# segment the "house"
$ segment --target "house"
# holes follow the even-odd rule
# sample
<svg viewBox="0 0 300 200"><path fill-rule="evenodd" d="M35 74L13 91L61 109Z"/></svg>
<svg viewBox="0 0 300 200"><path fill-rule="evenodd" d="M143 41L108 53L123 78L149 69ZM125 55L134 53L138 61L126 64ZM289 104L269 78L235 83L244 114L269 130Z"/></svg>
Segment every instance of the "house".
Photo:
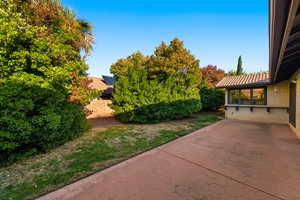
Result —
<svg viewBox="0 0 300 200"><path fill-rule="evenodd" d="M113 116L113 109L109 106L112 102L111 100L114 82L113 78L108 76L103 76L103 78L93 77L88 77L88 88L98 90L102 92L102 94L101 98L95 99L85 106L85 108L88 114L87 115L87 119L106 118L114 117Z"/></svg>
<svg viewBox="0 0 300 200"><path fill-rule="evenodd" d="M217 88L225 88L226 92L225 107L225 112L226 118L232 119L247 120L265 122L288 124L296 133L300 138L300 7L299 9L300 0L270 0L269 16L269 72L260 73L237 76L232 76L226 77L217 84Z"/></svg>
<svg viewBox="0 0 300 200"><path fill-rule="evenodd" d="M88 77L88 81L89 81L88 87L91 89L95 89L96 90L102 91L102 95L106 96L104 97L108 97L112 96L113 86L114 82L112 77L107 76L103 76L103 78L102 79L97 77Z"/></svg>
<svg viewBox="0 0 300 200"><path fill-rule="evenodd" d="M115 85L115 81L114 77L110 76L103 75L102 77L104 82L108 85L112 85L111 86Z"/></svg>

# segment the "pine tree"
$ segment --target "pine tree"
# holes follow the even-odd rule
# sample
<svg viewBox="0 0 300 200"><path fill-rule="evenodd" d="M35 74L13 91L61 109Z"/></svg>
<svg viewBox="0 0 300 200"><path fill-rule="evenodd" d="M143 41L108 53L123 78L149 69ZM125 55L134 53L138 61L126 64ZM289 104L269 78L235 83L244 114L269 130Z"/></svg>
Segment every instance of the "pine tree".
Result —
<svg viewBox="0 0 300 200"><path fill-rule="evenodd" d="M240 55L238 59L237 71L237 75L241 75L244 74L243 68L242 65L242 58Z"/></svg>

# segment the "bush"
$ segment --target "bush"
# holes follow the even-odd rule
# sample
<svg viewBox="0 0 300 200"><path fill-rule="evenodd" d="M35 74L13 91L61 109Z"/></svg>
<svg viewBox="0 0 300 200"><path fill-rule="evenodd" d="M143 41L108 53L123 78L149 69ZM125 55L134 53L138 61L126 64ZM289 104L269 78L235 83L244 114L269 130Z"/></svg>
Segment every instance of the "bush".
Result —
<svg viewBox="0 0 300 200"><path fill-rule="evenodd" d="M59 145L78 136L87 126L82 107L78 104L71 103L65 100L65 96L54 90L44 88L37 84L29 84L29 76L23 76L20 82L20 76L18 77L13 77L1 84L0 91L0 161L13 161L18 157L25 153L30 154L37 152L43 152Z"/></svg>
<svg viewBox="0 0 300 200"><path fill-rule="evenodd" d="M218 90L214 88L203 87L202 89L201 87L200 93L201 97L201 101L203 105L203 109L208 110L216 110L220 107L224 105L225 101L225 94L223 91L219 90Z"/></svg>
<svg viewBox="0 0 300 200"><path fill-rule="evenodd" d="M45 1L47 0L31 1L2 0L0 3L0 163L2 164L8 161L12 161L20 157L41 151L45 151L63 143L77 136L87 127L82 105L77 100L77 103L70 101L72 92L80 86L79 81L88 67L81 56L82 44L78 43L80 35L84 38L84 33L80 34L80 25L76 18L71 15L65 15L69 12L59 4L59 1ZM80 102L85 97L80 90L78 93ZM49 11L45 12L39 12L46 9L39 9L42 3ZM58 11L53 14L53 10Z"/></svg>
<svg viewBox="0 0 300 200"><path fill-rule="evenodd" d="M199 92L197 88L191 86L191 82L187 79L184 84L180 83L184 80L179 80L172 76L163 81L154 80L148 79L148 73L145 69L133 68L135 67L129 69L128 76L122 76L118 78L114 90L113 107L116 113L122 121L128 122L151 123L167 120L178 119L201 110L201 104Z"/></svg>

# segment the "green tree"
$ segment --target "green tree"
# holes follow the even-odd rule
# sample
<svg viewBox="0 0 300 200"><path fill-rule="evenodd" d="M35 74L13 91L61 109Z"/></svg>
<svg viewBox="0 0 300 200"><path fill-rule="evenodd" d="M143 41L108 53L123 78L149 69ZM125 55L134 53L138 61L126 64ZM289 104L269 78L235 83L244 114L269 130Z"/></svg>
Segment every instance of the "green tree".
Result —
<svg viewBox="0 0 300 200"><path fill-rule="evenodd" d="M148 58L144 56L141 52L137 52L133 54L124 59L119 59L115 64L111 65L110 71L113 75L114 73L115 78L117 78L121 76L128 76L129 70L129 69L134 67L136 68L140 68L144 67L148 59Z"/></svg>
<svg viewBox="0 0 300 200"><path fill-rule="evenodd" d="M82 105L78 102L71 102L70 98L74 89L80 86L80 80L83 73L88 68L80 54L80 46L75 45L79 32L66 28L65 25L75 22L64 17L64 23L57 21L53 21L46 17L42 19L36 19L38 15L34 12L40 12L33 8L36 1L1 0L0 5L0 123L0 160L11 160L15 159L17 154L21 152L33 153L46 150L52 148L69 140L79 135L86 127L85 118ZM45 5L60 6L55 1L45 0L41 8L42 10L46 9ZM47 13L55 18L54 13ZM63 7L57 10L64 11Z"/></svg>
<svg viewBox="0 0 300 200"><path fill-rule="evenodd" d="M237 69L236 74L239 75L245 74L244 73L243 68L242 57L240 56L239 55Z"/></svg>
<svg viewBox="0 0 300 200"><path fill-rule="evenodd" d="M220 69L217 68L217 66L209 65L208 66L201 68L203 79L206 83L209 88L215 88L216 84L224 78L226 74L225 74L224 70Z"/></svg>
<svg viewBox="0 0 300 200"><path fill-rule="evenodd" d="M157 77L163 80L167 78L172 75L174 75L178 77L182 77L193 76L197 81L201 81L201 76L202 76L200 68L200 61L193 56L188 49L184 48L184 43L177 38L176 38L170 42L170 45L166 45L163 41L160 46L157 47L153 55L151 55L147 64L149 71L151 77Z"/></svg>
<svg viewBox="0 0 300 200"><path fill-rule="evenodd" d="M76 15L73 11L68 8L66 8L61 4L60 0L14 0L15 5L17 6L17 10L22 13L22 17L26 18L27 23L40 27L48 27L39 35L42 37L50 37L54 39L60 40L60 42L65 44L69 44L75 49L79 51L83 50L87 55L89 54L95 41L93 37L92 31L93 27L86 21L81 19L77 19Z"/></svg>
<svg viewBox="0 0 300 200"><path fill-rule="evenodd" d="M117 77L113 95L113 107L122 121L129 121L145 123L148 122L157 122L165 120L176 119L184 117L201 110L201 104L199 90L199 86L201 83L201 72L199 66L199 61L194 58L179 39L172 40L169 46L163 43L155 50L154 54L149 57L145 57L140 53L136 53L130 56L125 59L121 59L111 66L111 72Z"/></svg>

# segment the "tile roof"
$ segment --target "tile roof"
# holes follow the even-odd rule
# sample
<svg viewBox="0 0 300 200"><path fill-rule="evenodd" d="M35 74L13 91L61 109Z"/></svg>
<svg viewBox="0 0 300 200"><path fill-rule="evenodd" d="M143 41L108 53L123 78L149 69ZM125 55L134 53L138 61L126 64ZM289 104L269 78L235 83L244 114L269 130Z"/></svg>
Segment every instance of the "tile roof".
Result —
<svg viewBox="0 0 300 200"><path fill-rule="evenodd" d="M115 84L115 80L114 77L110 76L103 75L102 77L104 82L108 85L114 85Z"/></svg>
<svg viewBox="0 0 300 200"><path fill-rule="evenodd" d="M88 86L89 86L90 89L94 89L102 91L107 89L112 86L107 85L101 78L93 77L88 77L88 80L91 81Z"/></svg>
<svg viewBox="0 0 300 200"><path fill-rule="evenodd" d="M264 72L262 73L250 74L235 76L228 76L223 78L216 86L218 88L242 88L247 87L264 86L270 84L270 81L269 72Z"/></svg>

